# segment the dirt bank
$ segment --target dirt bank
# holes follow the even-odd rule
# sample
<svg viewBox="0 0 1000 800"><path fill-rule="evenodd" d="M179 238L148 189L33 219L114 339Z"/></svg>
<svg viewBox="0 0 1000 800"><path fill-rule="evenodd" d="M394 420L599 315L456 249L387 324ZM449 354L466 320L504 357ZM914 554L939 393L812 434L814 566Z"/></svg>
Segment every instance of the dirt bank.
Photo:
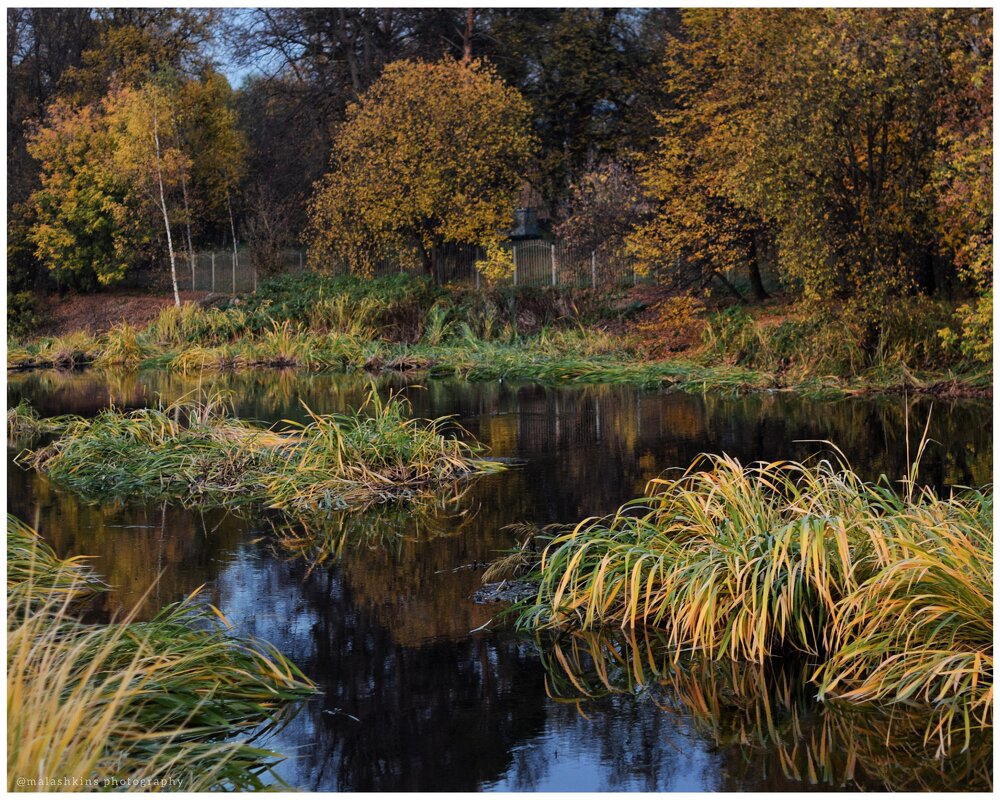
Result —
<svg viewBox="0 0 1000 800"><path fill-rule="evenodd" d="M166 307L173 304L173 295L144 294L126 290L109 291L93 294L71 294L61 298L55 295L45 298L41 310L44 321L32 335L61 336L78 331L84 331L91 334L99 333L122 321L127 321L139 327L147 325ZM208 293L183 291L181 295L182 301L200 302L208 298Z"/></svg>

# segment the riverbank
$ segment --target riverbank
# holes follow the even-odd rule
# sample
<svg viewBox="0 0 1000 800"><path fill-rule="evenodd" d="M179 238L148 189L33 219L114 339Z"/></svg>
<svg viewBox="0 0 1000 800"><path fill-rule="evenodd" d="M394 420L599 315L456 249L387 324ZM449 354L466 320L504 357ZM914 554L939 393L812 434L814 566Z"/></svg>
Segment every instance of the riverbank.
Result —
<svg viewBox="0 0 1000 800"><path fill-rule="evenodd" d="M98 334L80 331L58 337L8 343L8 370L102 366L132 369L160 368L186 373L216 370L291 368L312 371L419 371L434 376L453 375L469 380L530 380L549 385L623 383L698 391L798 391L818 396L874 392L992 397L992 367L961 355L959 346L945 334L954 310L944 304L921 299L891 316L875 355L864 353L849 320L807 317L794 304L774 302L757 307L709 307L687 296L667 296L646 286L608 294L528 287L482 290L447 290L405 275L371 280L298 276L266 284L259 292L221 307L166 307L144 327L125 320Z"/></svg>

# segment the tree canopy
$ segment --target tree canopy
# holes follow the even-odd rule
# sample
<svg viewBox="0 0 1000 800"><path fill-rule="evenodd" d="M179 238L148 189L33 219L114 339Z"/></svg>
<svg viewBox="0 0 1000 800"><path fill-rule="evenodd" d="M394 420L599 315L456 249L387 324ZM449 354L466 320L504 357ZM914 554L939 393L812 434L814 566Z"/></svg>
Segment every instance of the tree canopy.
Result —
<svg viewBox="0 0 1000 800"><path fill-rule="evenodd" d="M330 171L318 184L311 205L311 259L320 266L329 256L346 258L363 270L384 248L412 249L430 273L432 266L431 249L447 241L489 245L509 229L524 170L531 154L530 108L518 92L500 79L488 64L445 59L434 63L406 61L388 65L380 78L349 110L335 137Z"/></svg>
<svg viewBox="0 0 1000 800"><path fill-rule="evenodd" d="M657 217L634 234L632 247L649 265L681 255L715 270L752 262L750 248L760 251L761 237L775 237L781 278L813 302L845 302L868 323L868 348L876 347L880 321L893 297L943 290L981 270L975 266L987 240L984 202L991 177L984 154L991 151L989 80L992 50L989 16L975 10L889 9L700 9L683 12L679 37L668 46L666 66L673 107L662 112L659 148L643 169L647 191L659 204Z"/></svg>

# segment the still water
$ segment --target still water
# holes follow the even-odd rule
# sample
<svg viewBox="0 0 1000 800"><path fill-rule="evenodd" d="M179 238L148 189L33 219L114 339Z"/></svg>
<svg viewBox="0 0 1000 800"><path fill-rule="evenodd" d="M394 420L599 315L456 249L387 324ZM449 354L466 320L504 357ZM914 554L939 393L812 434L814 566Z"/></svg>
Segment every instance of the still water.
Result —
<svg viewBox="0 0 1000 800"><path fill-rule="evenodd" d="M929 415L931 444L921 464L920 480L941 490L990 483L992 467L991 401L931 402L901 397L815 401L784 393L730 397L609 387L554 389L527 384L381 380L380 391L402 390L419 417L451 416L496 455L524 462L509 471L456 486L430 507L389 506L359 514L336 514L309 529L261 514L238 515L158 505L94 506L82 503L44 478L9 463L8 508L41 531L61 555L87 554L111 586L104 613L141 605L146 616L204 584L206 598L223 610L240 631L267 639L298 664L322 690L263 744L290 756L277 771L292 786L314 791L606 791L876 789L981 789L991 787L991 742L979 741L955 763L935 763L905 733L907 720L877 711L817 705L795 664L769 670L673 668L654 636L630 640L612 636L536 638L515 633L494 618L500 607L472 603L484 563L516 542L510 523L568 522L612 511L666 470L686 466L701 452L726 453L743 461L807 458L837 445L854 468L868 479L902 477ZM238 415L263 421L305 418L304 404L319 414L360 406L369 384L363 376L308 376L272 371L191 379L159 372L128 373L38 372L10 377L8 404L27 398L43 416L65 413L89 415L110 404L136 408L207 387L232 392Z"/></svg>

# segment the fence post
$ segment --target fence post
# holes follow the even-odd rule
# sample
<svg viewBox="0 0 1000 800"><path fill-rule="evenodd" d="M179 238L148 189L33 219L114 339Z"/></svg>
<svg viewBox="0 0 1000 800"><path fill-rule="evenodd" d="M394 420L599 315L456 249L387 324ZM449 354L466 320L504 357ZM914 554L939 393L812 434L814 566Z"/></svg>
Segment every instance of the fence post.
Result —
<svg viewBox="0 0 1000 800"><path fill-rule="evenodd" d="M596 251L592 251L591 258L591 268L592 288L596 289L597 285L596 274Z"/></svg>
<svg viewBox="0 0 1000 800"><path fill-rule="evenodd" d="M189 260L191 265L192 285L191 290L195 291L196 276L195 263L194 259L193 254L189 252Z"/></svg>
<svg viewBox="0 0 1000 800"><path fill-rule="evenodd" d="M257 269L256 258L253 264L253 291L256 292L257 288Z"/></svg>
<svg viewBox="0 0 1000 800"><path fill-rule="evenodd" d="M518 270L517 243L515 242L512 247L513 260L514 264L513 282L513 286L517 287Z"/></svg>
<svg viewBox="0 0 1000 800"><path fill-rule="evenodd" d="M231 256L232 266L232 278L231 295L235 297L236 289L236 253L235 248Z"/></svg>
<svg viewBox="0 0 1000 800"><path fill-rule="evenodd" d="M557 272L556 251L556 247L555 243L551 243L551 283L553 287L557 285Z"/></svg>
<svg viewBox="0 0 1000 800"><path fill-rule="evenodd" d="M303 263L303 254L300 250L298 253L299 266L299 270L300 274L304 272Z"/></svg>
<svg viewBox="0 0 1000 800"><path fill-rule="evenodd" d="M215 257L215 251L212 251L210 255L211 255L211 282L212 292L215 293L216 287Z"/></svg>

